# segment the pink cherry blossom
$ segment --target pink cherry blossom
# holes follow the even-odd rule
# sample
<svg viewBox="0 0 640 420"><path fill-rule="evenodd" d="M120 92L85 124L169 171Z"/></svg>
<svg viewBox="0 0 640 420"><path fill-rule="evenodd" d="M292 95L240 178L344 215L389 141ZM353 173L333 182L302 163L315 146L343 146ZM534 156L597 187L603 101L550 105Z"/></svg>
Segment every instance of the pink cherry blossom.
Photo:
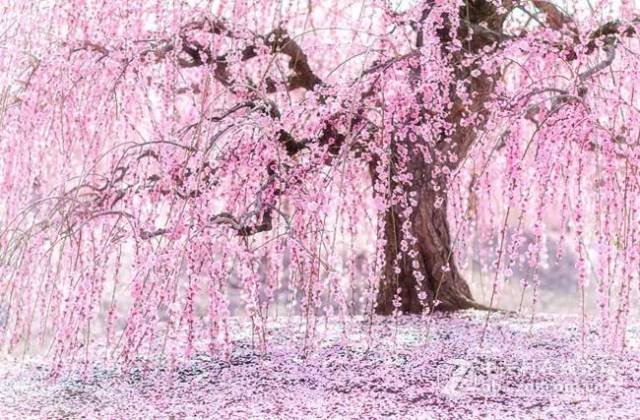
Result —
<svg viewBox="0 0 640 420"><path fill-rule="evenodd" d="M236 341L246 339L263 352L269 351L274 325L304 331L291 339L291 348L306 354L322 344L322 326L333 321L345 326L358 316L367 327L359 331L370 340L381 315L421 314L428 324L448 321L430 316L439 310L482 309L486 320L479 342L492 332L491 316L509 282L522 284L522 296L514 310L533 318L540 305L540 272L575 255L576 290L581 302L574 307L582 345L613 351L627 351L640 282L640 156L639 41L637 8L629 1L568 2L528 1L429 1L257 0L202 2L59 0L36 2L4 0L0 18L0 353L16 355L45 350L56 375L68 368L88 369L97 360L133 365L149 353L175 361L203 353L231 355ZM477 273L488 281L488 296L471 295L479 284ZM596 294L596 312L589 312L588 293ZM244 331L231 326L239 317L248 323ZM588 331L597 319L597 338Z"/></svg>

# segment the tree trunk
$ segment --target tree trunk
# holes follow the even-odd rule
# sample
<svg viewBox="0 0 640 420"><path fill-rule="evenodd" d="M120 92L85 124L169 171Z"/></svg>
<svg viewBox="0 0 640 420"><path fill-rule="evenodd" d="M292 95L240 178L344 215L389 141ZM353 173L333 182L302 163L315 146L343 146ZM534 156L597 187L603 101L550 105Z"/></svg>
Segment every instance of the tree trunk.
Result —
<svg viewBox="0 0 640 420"><path fill-rule="evenodd" d="M417 204L403 230L402 208L395 205L390 207L383 216L385 226L382 234L385 241L384 250L384 265L379 282L376 313L384 315L392 314L396 308L402 313L419 314L427 307L433 310L449 311L477 307L471 295L469 287L457 269L452 249L451 235L447 218L446 192L437 192L419 182L419 187L413 189L416 193ZM415 178L423 175L423 170L416 168ZM404 251L402 247L403 241L405 245Z"/></svg>
<svg viewBox="0 0 640 420"><path fill-rule="evenodd" d="M469 287L457 269L454 258L444 202L441 207L436 208L434 194L425 194L419 200L416 212L411 221L411 234L417 239L417 243L409 248L415 252L413 258L407 253L398 253L404 235L397 228L398 215L395 209L387 211L385 218L387 222L384 233L387 240L385 247L385 266L380 279L376 313L388 315L394 311L394 299L397 295L400 301L395 304L402 313L421 313L425 305L434 310L449 311L470 308L475 306ZM398 254L400 259L399 263L395 263ZM396 266L400 269L400 273L394 270ZM425 293L420 300L420 292Z"/></svg>
<svg viewBox="0 0 640 420"><path fill-rule="evenodd" d="M390 179L386 184L390 193L398 186L395 176L400 171L406 171L412 175L411 183L402 185L404 193L416 193L413 197L417 202L407 221L402 218L408 205L391 204L381 219L384 224L380 239L384 240L384 260L378 290L376 313L388 315L397 310L403 313L420 313L427 307L432 310L450 311L471 308L490 309L474 301L467 284L457 269L453 255L451 235L447 218L447 179L432 179L434 154L428 163L412 142L395 138L391 146L391 158ZM451 30L446 26L438 31L443 53L449 60L456 82L451 84L450 89L453 104L447 119L453 132L449 141L438 141L429 153L437 152L442 157L453 151L457 157L457 162L440 162L439 166L448 166L452 172L463 160L476 138L475 125L462 123L466 115L474 115L478 127L489 115L485 106L495 89L499 73L474 75L472 70L477 70L477 64L465 65L462 52L449 48L452 38ZM500 34L506 17L515 3L509 0L503 0L504 11L498 12L495 2L483 1L466 1L460 9L462 23L485 24L491 32L472 31L465 25L461 25L456 34L459 42L465 45L464 54L484 54L485 47L498 48L500 40L495 34ZM402 162L403 167L393 167L398 156L396 149L399 143L408 154L408 162ZM455 93L459 82L465 85L470 93L465 102ZM376 168L379 160L375 158L370 164L370 171L374 184L380 181ZM418 67L412 70L413 79L418 81L422 74ZM421 48L424 42L422 32L418 32L417 47ZM426 8L423 16L430 14L430 8Z"/></svg>

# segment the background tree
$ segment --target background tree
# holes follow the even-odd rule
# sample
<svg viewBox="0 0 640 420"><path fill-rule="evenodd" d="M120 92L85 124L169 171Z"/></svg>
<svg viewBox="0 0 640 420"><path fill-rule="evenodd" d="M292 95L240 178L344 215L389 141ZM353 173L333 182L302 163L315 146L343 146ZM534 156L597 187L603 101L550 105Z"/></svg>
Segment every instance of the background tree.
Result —
<svg viewBox="0 0 640 420"><path fill-rule="evenodd" d="M188 354L202 337L214 348L229 339L227 286L237 284L261 344L266 343L267 320L283 306L281 289L287 289L284 307L305 314L309 339L313 337L318 314L384 314L494 307L494 296L519 262L530 268L523 287L536 284L536 268L546 259L544 222L550 220L575 244L582 293L592 272L597 281L603 324L614 342L623 343L631 289L637 277L637 142L640 137L636 89L638 56L634 10L627 3L571 4L570 10L548 1L281 2L277 0L180 3L168 8L162 1L124 3L63 1L37 5L9 4L4 15L0 64L3 74L2 139L1 300L5 313L0 339L9 350L30 340L35 326L43 340L52 331L58 357L99 342L129 357L144 347L184 341ZM498 233L492 297L487 306L475 302L459 268L475 240L490 241ZM532 230L535 240L523 250L524 231ZM359 271L361 251L368 257ZM97 323L105 332L93 337Z"/></svg>

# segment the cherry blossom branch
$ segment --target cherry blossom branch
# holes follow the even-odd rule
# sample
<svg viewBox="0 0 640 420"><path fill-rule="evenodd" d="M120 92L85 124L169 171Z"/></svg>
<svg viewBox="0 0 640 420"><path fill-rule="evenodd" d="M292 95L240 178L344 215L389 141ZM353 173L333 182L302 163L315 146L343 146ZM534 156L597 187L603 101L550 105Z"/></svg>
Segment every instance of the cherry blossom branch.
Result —
<svg viewBox="0 0 640 420"><path fill-rule="evenodd" d="M271 50L272 54L282 54L289 57L289 65L294 74L288 78L288 90L303 88L307 90L312 90L317 86L323 84L322 80L312 71L307 56L297 42L289 36L284 28L276 28L267 35L255 37L257 42L244 48L241 52L241 61L245 61L259 56L257 51L261 44ZM179 65L187 68L215 64L214 74L217 80L227 87L231 87L233 83L228 72L228 55L219 56L214 58L210 49L195 41L190 41L183 32L181 51L188 55L191 60L178 59ZM269 83L268 90L275 91L274 83ZM184 29L193 29L188 26Z"/></svg>
<svg viewBox="0 0 640 420"><path fill-rule="evenodd" d="M615 59L616 53L616 38L610 38L606 44L603 49L606 53L606 58L597 64L590 68L578 74L578 78L583 82L611 65Z"/></svg>
<svg viewBox="0 0 640 420"><path fill-rule="evenodd" d="M533 5L537 8L545 15L547 24L553 29L559 31L566 29L570 30L574 35L578 35L578 30L572 18L562 11L555 5L549 1L539 0L532 0Z"/></svg>
<svg viewBox="0 0 640 420"><path fill-rule="evenodd" d="M607 22L589 34L589 41L587 44L587 52L590 53L599 47L602 43L602 38L608 38L612 36L617 37L621 36L624 37L631 37L636 35L637 33L636 25L640 24L640 18L636 17L628 25L624 26L619 20Z"/></svg>

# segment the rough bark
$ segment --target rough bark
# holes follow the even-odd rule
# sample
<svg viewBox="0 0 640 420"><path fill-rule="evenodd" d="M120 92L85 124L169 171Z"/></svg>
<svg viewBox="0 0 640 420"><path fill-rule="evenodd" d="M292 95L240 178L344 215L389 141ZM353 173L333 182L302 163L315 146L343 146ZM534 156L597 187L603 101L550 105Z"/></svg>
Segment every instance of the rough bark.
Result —
<svg viewBox="0 0 640 420"><path fill-rule="evenodd" d="M473 300L469 287L457 268L452 248L452 238L447 217L447 202L446 189L442 188L436 192L428 181L431 167L423 161L423 157L413 152L406 169L415 177L409 191L415 192L416 205L408 219L402 217L406 204L395 204L385 211L381 221L385 227L380 232L384 245L384 266L379 280L376 313L384 315L392 314L396 309L402 313L421 313L425 307L435 310L449 311L480 306ZM374 177L376 162L372 162L371 171L374 182L380 182ZM397 184L390 182L390 191L395 188ZM404 241L405 249L401 248Z"/></svg>
<svg viewBox="0 0 640 420"><path fill-rule="evenodd" d="M421 313L426 305L432 310L449 311L471 308L486 308L474 301L468 285L458 270L452 250L453 245L447 217L447 186L445 180L435 180L440 187L438 192L434 191L430 181L431 167L420 154L411 152L412 156L405 169L411 173L414 181L411 188L416 194L417 205L409 220L409 229L403 233L401 213L403 206L392 205L383 216L385 227L381 235L385 243L385 259L378 290L376 313L384 315L392 314L396 309L402 313ZM447 49L452 39L449 30L445 28L440 33L443 52L450 57L451 70L456 80L467 83L473 100L464 106L460 98L453 96L453 105L446 121L455 129L450 142L439 142L433 146L442 154L452 150L458 157L458 162L462 161L476 138L475 128L461 123L465 115L476 115L480 120L489 117L484 105L495 88L496 75L474 77L470 74L475 68L463 66L459 51L452 53ZM468 1L460 10L462 22L457 37L465 42L467 53L481 53L483 47L490 46L497 48L502 39L501 32L506 13L498 14L495 5L486 1ZM412 237L418 240L406 250L401 250L401 243ZM514 6L512 1L504 0L503 4L510 10ZM375 177L374 162L371 169L372 182L379 182ZM481 23L487 25L489 32L475 26ZM456 170L458 163L447 163L451 170ZM422 35L418 33L417 42L419 48L422 43ZM469 30L473 25L475 34L469 39ZM426 298L420 299L420 292L426 293ZM411 143L405 143L406 147L411 151ZM390 182L390 191L396 186ZM420 73L416 68L415 74L418 78Z"/></svg>
<svg viewBox="0 0 640 420"><path fill-rule="evenodd" d="M452 251L451 237L445 209L434 205L436 198L433 193L423 191L420 196L419 203L411 220L411 234L417 238L418 242L410 248L416 252L413 258L405 253L399 253L400 243L404 237L399 225L399 215L396 209L388 210L384 216L386 224L384 234L386 240L385 251L385 266L380 280L376 311L379 314L389 315L395 311L394 299L398 298L397 309L403 313L421 313L426 305L435 310L451 311L479 306L473 300L469 287L457 269ZM396 255L400 258L399 264L400 274L394 272ZM424 279L419 285L413 270L423 275ZM423 290L426 294L426 299L419 299L419 294ZM435 300L440 302L434 307Z"/></svg>

